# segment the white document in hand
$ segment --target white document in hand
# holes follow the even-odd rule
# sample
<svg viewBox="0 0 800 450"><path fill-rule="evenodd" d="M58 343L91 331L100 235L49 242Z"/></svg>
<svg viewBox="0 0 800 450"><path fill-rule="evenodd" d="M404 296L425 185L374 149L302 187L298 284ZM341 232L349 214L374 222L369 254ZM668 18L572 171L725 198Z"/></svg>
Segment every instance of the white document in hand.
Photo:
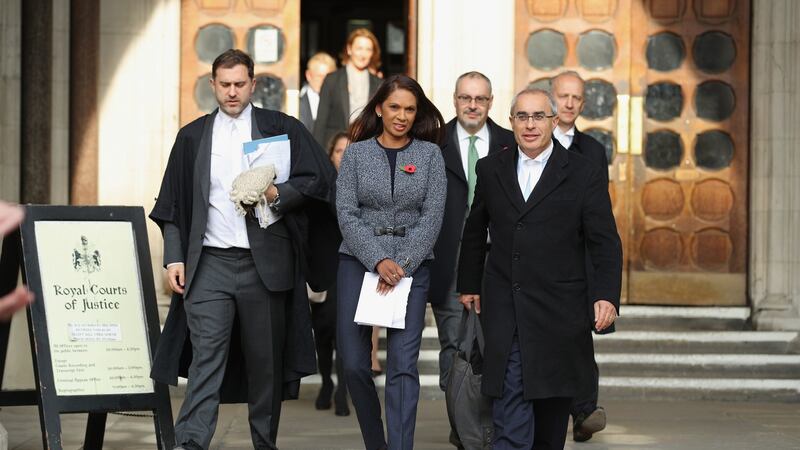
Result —
<svg viewBox="0 0 800 450"><path fill-rule="evenodd" d="M407 304L413 278L405 277L396 285L392 291L385 295L379 294L376 290L379 278L378 273L366 272L364 278L355 315L354 321L360 325L382 326L388 328L404 329Z"/></svg>
<svg viewBox="0 0 800 450"><path fill-rule="evenodd" d="M288 180L291 168L291 150L290 141L288 135L284 134L244 143L243 150L246 166L250 169L257 167L262 167L268 165L273 165L276 175L273 184L278 184L286 182ZM264 208L256 211L256 216L262 224L268 226L280 220L282 216L275 213L269 208Z"/></svg>

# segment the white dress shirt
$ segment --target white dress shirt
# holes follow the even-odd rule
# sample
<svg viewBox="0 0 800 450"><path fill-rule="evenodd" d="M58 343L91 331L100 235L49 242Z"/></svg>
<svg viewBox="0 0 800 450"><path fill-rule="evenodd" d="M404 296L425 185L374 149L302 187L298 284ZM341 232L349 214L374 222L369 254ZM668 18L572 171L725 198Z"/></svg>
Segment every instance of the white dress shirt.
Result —
<svg viewBox="0 0 800 450"><path fill-rule="evenodd" d="M565 132L561 131L561 128L557 126L554 130L553 135L565 149L569 149L571 145L574 138L575 132L575 126L573 125L570 129Z"/></svg>
<svg viewBox="0 0 800 450"><path fill-rule="evenodd" d="M316 120L318 108L320 100L320 95L315 91L309 87L308 88L305 93L307 97L311 111L312 119Z"/></svg>
<svg viewBox="0 0 800 450"><path fill-rule="evenodd" d="M242 248L250 248L244 217L238 215L229 196L234 178L247 168L243 153L243 144L252 140L251 118L252 108L249 104L237 118L230 117L221 110L217 113L213 126L211 155L208 221L204 238L204 246L223 248L237 247Z"/></svg>
<svg viewBox="0 0 800 450"><path fill-rule="evenodd" d="M456 128L462 164L465 176L468 180L468 160L469 138L471 136L458 121L456 124ZM475 142L475 144L479 159L488 155L489 149L489 133L487 124L484 123L483 127L474 134L479 138Z"/></svg>
<svg viewBox="0 0 800 450"><path fill-rule="evenodd" d="M518 147L518 154L517 175L520 188L526 201L535 187L542 175L544 169L553 151L553 144L551 140L550 145L541 153L535 158L530 158L526 155Z"/></svg>

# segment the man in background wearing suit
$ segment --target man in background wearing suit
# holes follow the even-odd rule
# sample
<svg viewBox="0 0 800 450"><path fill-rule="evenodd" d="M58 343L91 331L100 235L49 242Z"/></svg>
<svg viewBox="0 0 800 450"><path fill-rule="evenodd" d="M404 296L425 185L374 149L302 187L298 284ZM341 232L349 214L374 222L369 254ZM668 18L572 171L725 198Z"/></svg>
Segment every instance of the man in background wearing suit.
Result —
<svg viewBox="0 0 800 450"><path fill-rule="evenodd" d="M300 120L310 132L313 132L314 123L317 116L317 112L320 100L320 91L325 78L328 74L336 70L336 62L330 55L324 52L318 52L309 59L306 65L306 70L304 75L307 82L300 91Z"/></svg>
<svg viewBox="0 0 800 450"><path fill-rule="evenodd" d="M231 49L214 59L210 84L220 108L181 128L169 159L159 195L150 217L161 227L164 237L164 263L173 297L155 356L151 377L164 383L177 384L178 373L187 376L180 366L189 361L186 395L175 425L178 449L208 449L215 430L220 402L247 402L251 436L254 449L275 449L282 398L297 398L300 378L315 371L315 358L305 281L318 290L326 289L315 279L323 274L309 258L324 256L308 242L323 231L310 228L321 222L309 216L318 209L325 211L332 203L335 172L326 155L299 121L282 113L255 107L249 102L255 86L254 63L246 53ZM248 168L242 145L256 139L285 134L289 136L291 167L286 182L270 185L263 194L277 220L264 230L252 215L239 216L229 196L234 178ZM329 257L336 256L333 246Z"/></svg>
<svg viewBox="0 0 800 450"><path fill-rule="evenodd" d="M455 291L455 277L457 257L464 223L474 191L475 183L475 166L478 159L505 149L516 147L512 132L499 126L488 117L493 101L491 82L483 73L472 71L463 74L457 79L453 96L456 117L446 125L446 141L442 148L448 183L443 225L434 248L435 258L431 266L431 283L429 291L429 298L436 321L441 349L439 355L440 387L444 391L450 366L458 346L459 326L463 308Z"/></svg>
<svg viewBox="0 0 800 450"><path fill-rule="evenodd" d="M551 82L551 90L558 107L558 125L554 130L554 136L564 148L582 155L596 163L602 170L607 185L608 179L606 148L592 137L579 131L575 125L576 120L583 110L585 102L584 81L576 71L565 71L553 78ZM589 440L593 434L604 429L606 425L606 413L604 408L598 406L599 370L595 364L586 394L575 398L571 410L573 421L573 438L577 443ZM590 258L587 251L587 280L589 291L588 303L591 311L593 308L594 274ZM601 333L610 333L614 331L613 325Z"/></svg>
<svg viewBox="0 0 800 450"><path fill-rule="evenodd" d="M614 322L621 289L622 253L604 175L596 163L574 152L566 151L551 135L558 122L556 105L549 91L527 88L516 95L512 104L510 119L518 147L516 151L499 152L478 161L475 195L462 237L457 286L462 304L479 312L485 336L482 393L493 398L494 450L526 448L563 450L572 399L582 393L593 370L592 329L603 330ZM588 292L585 262L587 247L596 273L594 319L586 306ZM487 229L492 238L492 248L486 259Z"/></svg>

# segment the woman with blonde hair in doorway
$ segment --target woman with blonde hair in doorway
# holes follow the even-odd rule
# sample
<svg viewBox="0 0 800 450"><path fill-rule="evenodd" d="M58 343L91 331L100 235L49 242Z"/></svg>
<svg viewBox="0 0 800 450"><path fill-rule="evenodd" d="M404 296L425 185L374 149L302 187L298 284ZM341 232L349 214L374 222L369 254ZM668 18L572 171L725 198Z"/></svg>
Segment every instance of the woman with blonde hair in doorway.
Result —
<svg viewBox="0 0 800 450"><path fill-rule="evenodd" d="M381 81L370 69L379 67L381 59L379 42L373 33L365 28L359 28L350 33L341 56L343 67L327 75L323 83L320 93L320 101L313 133L316 140L323 147L329 143L332 136L339 132L347 131L349 124L356 118L380 85Z"/></svg>

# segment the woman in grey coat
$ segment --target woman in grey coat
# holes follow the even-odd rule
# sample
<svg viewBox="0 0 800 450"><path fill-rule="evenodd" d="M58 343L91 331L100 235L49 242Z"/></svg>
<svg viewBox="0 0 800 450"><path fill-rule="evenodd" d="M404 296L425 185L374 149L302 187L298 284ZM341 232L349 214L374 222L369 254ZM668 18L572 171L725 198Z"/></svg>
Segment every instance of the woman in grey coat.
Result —
<svg viewBox="0 0 800 450"><path fill-rule="evenodd" d="M354 318L365 272L377 272L380 276L375 290L387 294L404 277L413 277L406 313L405 329L387 329L387 357L385 399L389 449L412 449L419 391L419 376L417 368L429 281L428 263L434 256L432 250L441 226L446 194L446 180L444 162L439 146L443 136L443 118L415 80L403 75L394 75L384 82L350 128L352 144L346 149L337 181L337 205L339 225L343 236L338 273L337 339L343 360L346 380L357 415L365 445L368 450L387 448L381 417L381 409L370 368L371 327L355 324Z"/></svg>

